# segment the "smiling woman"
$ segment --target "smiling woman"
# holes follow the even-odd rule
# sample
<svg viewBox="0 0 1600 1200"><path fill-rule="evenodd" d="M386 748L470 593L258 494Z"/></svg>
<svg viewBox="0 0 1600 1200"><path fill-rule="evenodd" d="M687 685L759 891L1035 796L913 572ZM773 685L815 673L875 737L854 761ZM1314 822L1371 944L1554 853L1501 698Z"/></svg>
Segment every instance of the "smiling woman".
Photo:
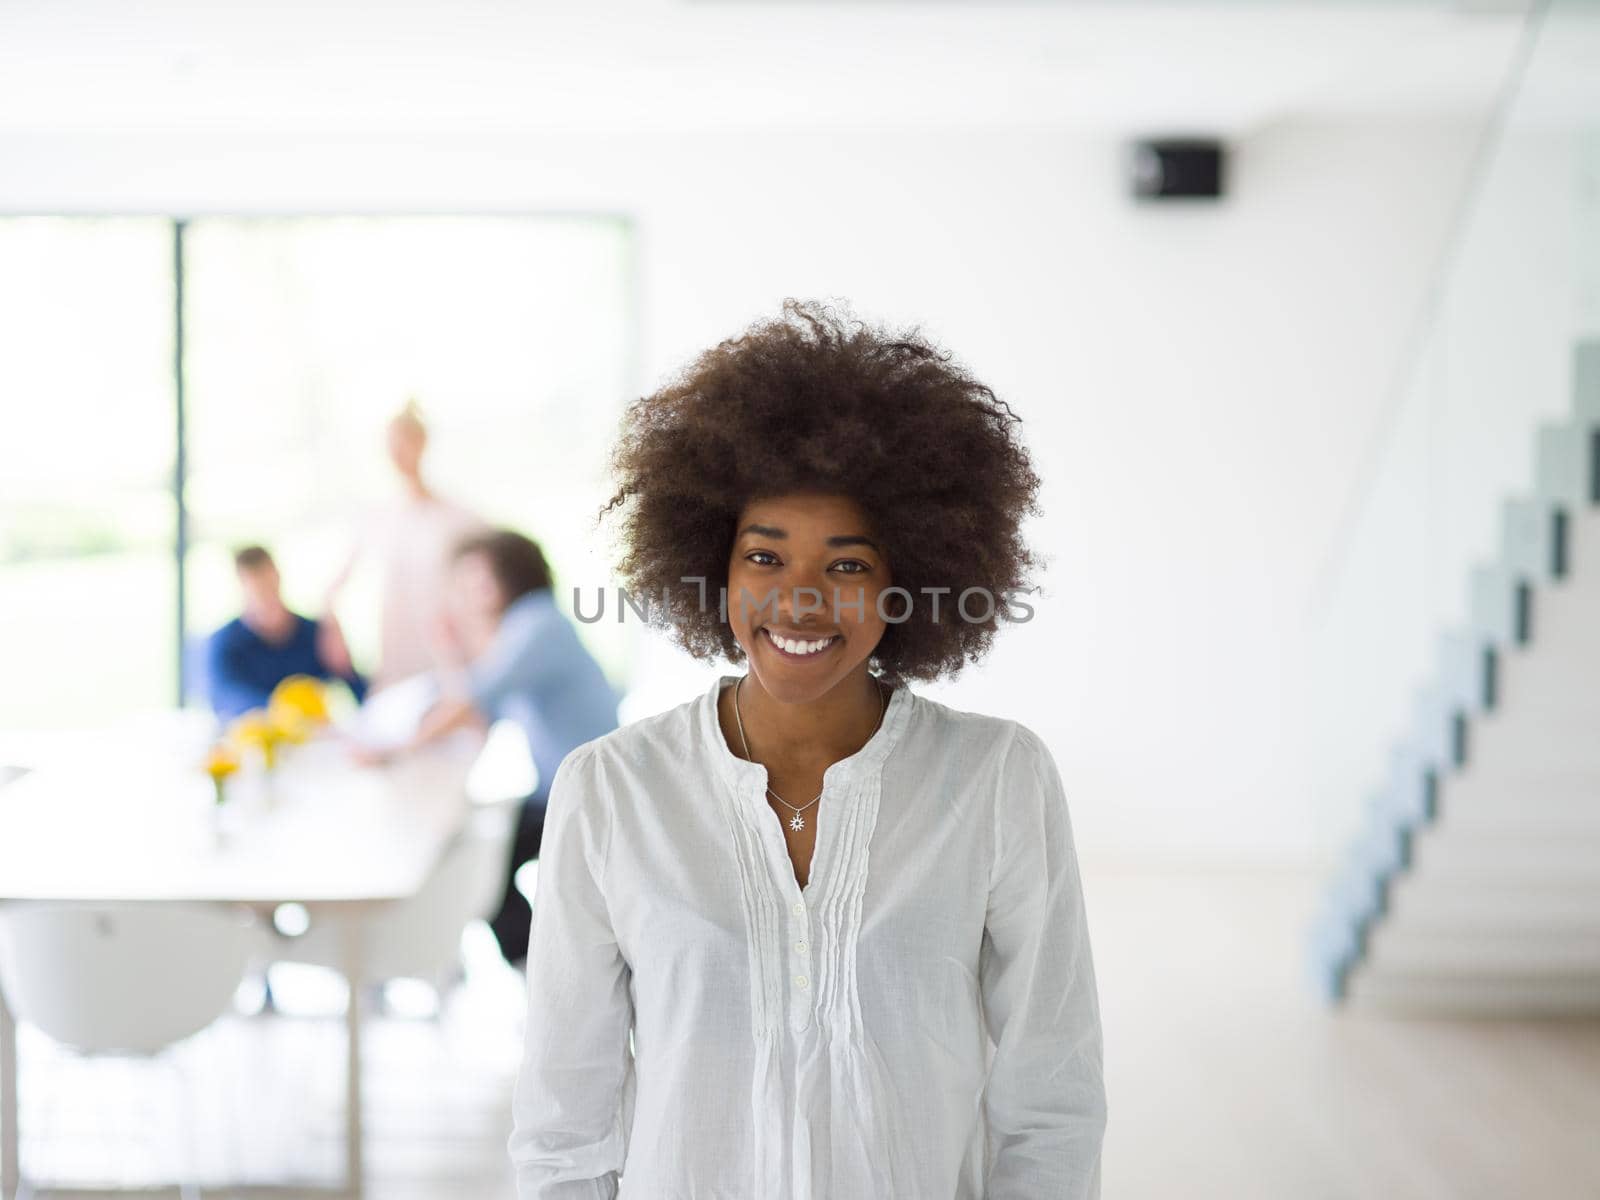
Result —
<svg viewBox="0 0 1600 1200"><path fill-rule="evenodd" d="M552 787L529 953L529 1022L511 1143L522 1200L562 1196L793 1200L1007 1200L1098 1197L1105 1110L1098 1001L1070 820L1054 760L1034 733L1016 723L960 712L911 693L906 680L945 677L984 652L998 628L996 599L1024 586L1031 557L1018 532L1038 485L1009 408L928 342L791 302L783 315L707 352L675 383L632 406L615 459L627 585L668 600L655 614L692 654L744 661L747 673L676 709L585 745L564 761ZM977 614L962 599L988 593Z"/></svg>
<svg viewBox="0 0 1600 1200"><path fill-rule="evenodd" d="M723 653L737 662L747 650L707 596L723 581L737 600L729 567L734 538L757 523L744 509L756 499L798 494L847 496L857 510L829 534L871 536L875 560L893 559L896 591L882 606L890 618L872 659L888 678L931 679L953 673L986 651L998 626L997 610L980 620L962 619L954 609L961 593L976 589L998 603L968 606L975 616L1025 588L1033 559L1019 532L1021 519L1034 511L1038 483L1009 407L935 346L911 332L876 331L819 306L789 303L781 320L764 323L708 351L668 387L634 404L613 461L619 484L609 507L621 520L625 553L620 570L634 592L669 598L661 617L687 650L701 656Z"/></svg>
<svg viewBox="0 0 1600 1200"><path fill-rule="evenodd" d="M887 624L879 612L879 600L890 579L886 563L869 534L869 518L852 500L842 496L798 494L754 501L745 509L727 569L730 628L766 693L789 702L805 702L827 692L865 664L881 642Z"/></svg>

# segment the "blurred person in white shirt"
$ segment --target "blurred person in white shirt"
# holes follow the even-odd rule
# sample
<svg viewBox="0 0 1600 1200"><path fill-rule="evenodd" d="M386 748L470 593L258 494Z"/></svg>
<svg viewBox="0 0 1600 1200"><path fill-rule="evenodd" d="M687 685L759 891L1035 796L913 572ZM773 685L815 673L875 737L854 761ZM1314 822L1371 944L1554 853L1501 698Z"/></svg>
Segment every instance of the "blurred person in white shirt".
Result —
<svg viewBox="0 0 1600 1200"><path fill-rule="evenodd" d="M372 680L374 691L438 667L432 648L438 644L437 629L446 618L451 551L463 538L488 529L485 521L470 509L434 491L422 473L429 434L416 401L412 399L389 421L386 432L387 451L401 483L401 495L369 513L342 567L328 591L326 607L331 612L358 563L367 558L376 562L381 573L381 619L379 660Z"/></svg>

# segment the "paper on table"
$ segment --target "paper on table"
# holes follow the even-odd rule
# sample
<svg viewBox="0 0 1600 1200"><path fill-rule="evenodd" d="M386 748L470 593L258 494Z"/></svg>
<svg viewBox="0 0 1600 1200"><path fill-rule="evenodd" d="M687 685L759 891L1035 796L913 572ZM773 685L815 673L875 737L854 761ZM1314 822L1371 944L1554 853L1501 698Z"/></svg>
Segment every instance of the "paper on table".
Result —
<svg viewBox="0 0 1600 1200"><path fill-rule="evenodd" d="M343 732L356 741L374 749L391 749L404 744L416 731L423 717L439 698L440 692L436 678L430 674L419 674L402 680L370 695L366 701L342 727Z"/></svg>

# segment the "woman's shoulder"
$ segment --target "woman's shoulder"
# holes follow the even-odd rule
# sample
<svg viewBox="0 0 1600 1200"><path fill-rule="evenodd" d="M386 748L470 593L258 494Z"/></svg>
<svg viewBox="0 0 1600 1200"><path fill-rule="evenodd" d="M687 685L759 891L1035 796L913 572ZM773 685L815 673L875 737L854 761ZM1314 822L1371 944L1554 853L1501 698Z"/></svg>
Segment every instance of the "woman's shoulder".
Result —
<svg viewBox="0 0 1600 1200"><path fill-rule="evenodd" d="M923 695L911 693L913 742L920 748L943 747L960 758L987 763L997 769L1008 761L1025 760L1031 763L1052 758L1042 737L1028 725L1014 719L961 709Z"/></svg>
<svg viewBox="0 0 1600 1200"><path fill-rule="evenodd" d="M1014 719L972 712L924 699L918 704L922 735L911 748L912 769L933 772L932 778L950 794L982 798L972 811L986 814L999 827L1019 824L1029 828L1037 828L1042 814L1051 814L1050 820L1064 820L1067 812L1066 794L1056 761L1045 739L1029 725Z"/></svg>

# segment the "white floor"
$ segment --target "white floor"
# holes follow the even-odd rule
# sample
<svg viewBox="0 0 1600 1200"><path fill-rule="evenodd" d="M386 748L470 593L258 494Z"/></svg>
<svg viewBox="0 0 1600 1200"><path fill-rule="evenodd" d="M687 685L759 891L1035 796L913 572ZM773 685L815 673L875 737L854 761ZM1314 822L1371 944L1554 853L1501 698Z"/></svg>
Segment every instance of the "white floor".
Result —
<svg viewBox="0 0 1600 1200"><path fill-rule="evenodd" d="M1087 883L1105 1022L1111 1116L1104 1169L1106 1200L1358 1200L1483 1200L1593 1198L1600 1191L1600 1022L1432 1022L1324 1010L1305 981L1301 934L1315 882L1299 873L1183 873L1091 868ZM31 1174L64 1182L139 1184L166 1177L187 1158L201 1179L333 1181L340 1165L342 1032L331 1015L240 1018L225 1022L155 1065L79 1062L24 1031L23 1153ZM376 1200L508 1200L514 1195L504 1149L520 1025L520 980L497 962L479 929L468 980L439 1020L387 1017L374 1021L368 1043L369 1193ZM293 1006L312 1011L337 996L304 977L285 981Z"/></svg>
<svg viewBox="0 0 1600 1200"><path fill-rule="evenodd" d="M88 1061L63 1052L24 1026L19 1040L24 1171L39 1184L146 1186L185 1177L210 1187L226 1182L333 1185L341 1181L344 1147L344 990L338 977L315 968L288 966L273 969L280 1014L232 1017L151 1062ZM414 1003L414 1015L378 1015L367 1023L364 1072L368 1195L375 1200L496 1200L515 1196L506 1150L510 1096L522 1036L522 977L502 962L487 929L479 925L467 940L469 981L453 993L443 1011L432 1015L432 993L422 985L392 989L393 1001ZM241 988L241 1006L255 1008L260 990Z"/></svg>
<svg viewBox="0 0 1600 1200"><path fill-rule="evenodd" d="M1106 1200L1213 1197L1231 1200L1592 1200L1600 1191L1600 1022L1427 1021L1324 1008L1308 985L1302 942L1318 881L1305 874L1161 874L1094 870L1087 884L1106 1035L1110 1115L1105 1166Z"/></svg>

